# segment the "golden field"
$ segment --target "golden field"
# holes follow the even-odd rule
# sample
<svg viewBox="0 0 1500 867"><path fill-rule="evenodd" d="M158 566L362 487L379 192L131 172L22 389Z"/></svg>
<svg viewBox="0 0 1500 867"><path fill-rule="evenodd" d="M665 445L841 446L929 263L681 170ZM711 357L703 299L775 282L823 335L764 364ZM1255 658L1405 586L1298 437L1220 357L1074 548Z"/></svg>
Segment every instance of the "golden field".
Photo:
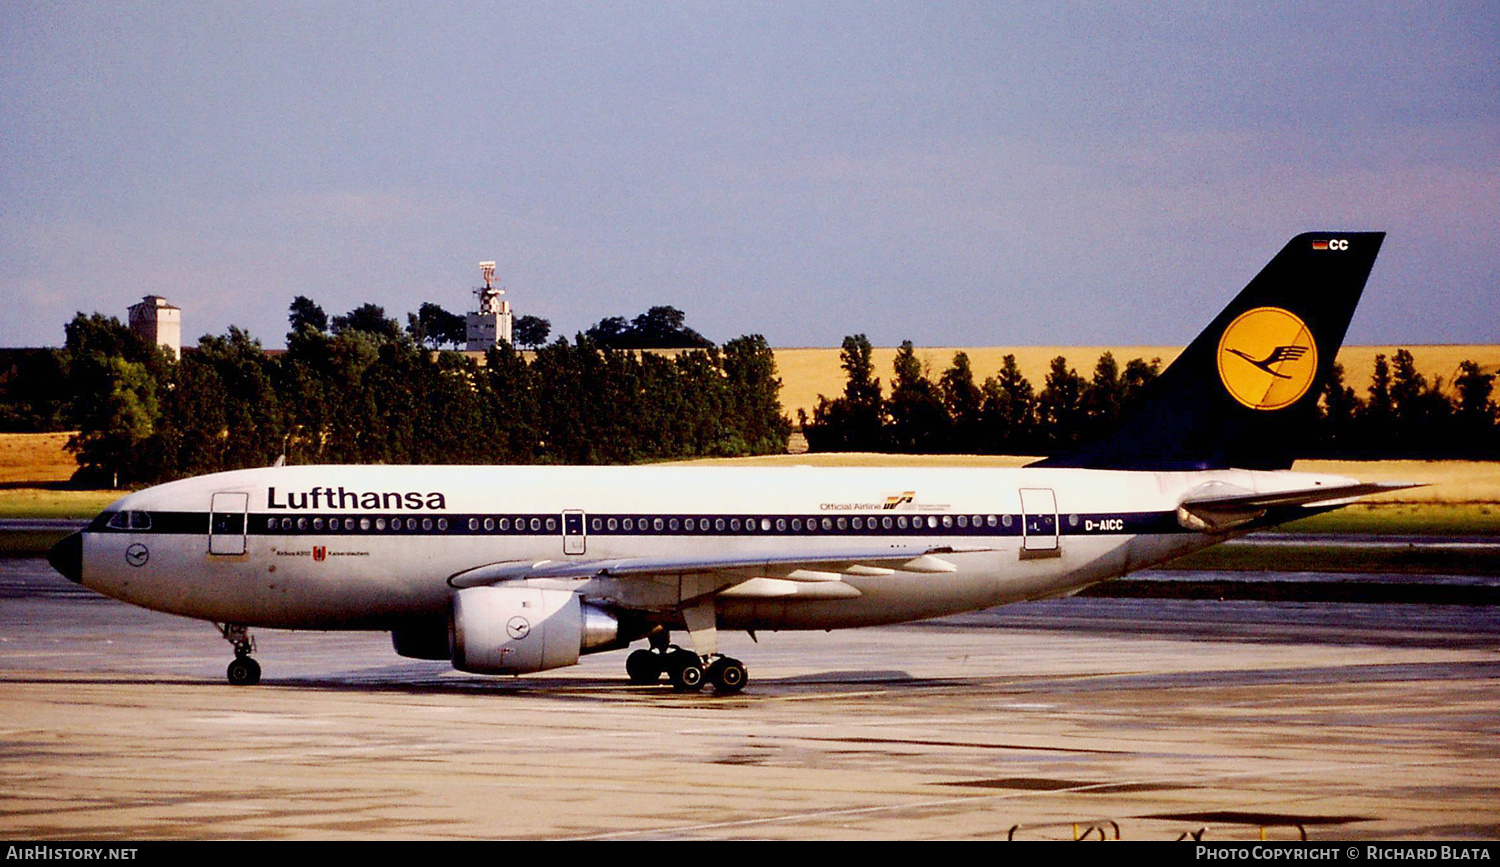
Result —
<svg viewBox="0 0 1500 867"><path fill-rule="evenodd" d="M1111 352L1121 367L1131 358L1160 358L1164 368L1184 349L1180 346L1025 346L1017 347L916 348L916 352L935 381L951 364L955 352L967 352L977 384L1000 370L1004 356L1013 353L1022 372L1038 391L1042 388L1051 360L1060 355L1085 378L1089 378L1098 359L1105 351ZM1337 356L1345 371L1345 383L1363 397L1369 384L1376 354L1392 357L1400 347L1411 352L1420 372L1431 382L1440 377L1446 387L1454 379L1461 361L1474 360L1488 373L1500 369L1500 345L1345 346ZM846 379L840 364L839 348L791 348L773 350L782 384L781 400L785 413L795 421L799 408L811 415L820 394L832 398L842 394ZM888 396L896 348L875 347L872 361Z"/></svg>
<svg viewBox="0 0 1500 867"><path fill-rule="evenodd" d="M1400 481L1418 483L1426 487L1397 492L1372 499L1402 502L1454 503L1500 503L1500 462L1391 460L1381 461L1342 461L1316 460L1297 462L1295 470L1343 475L1366 481ZM0 487L10 489L9 498L36 501L72 495L71 491L47 490L68 479L76 467L72 454L64 449L69 433L0 434ZM1017 467L1037 459L1023 456L937 455L898 455L871 453L775 455L745 458L688 460L685 465L826 466ZM91 505L98 495L86 497Z"/></svg>
<svg viewBox="0 0 1500 867"><path fill-rule="evenodd" d="M1295 471L1341 475L1368 482L1393 481L1413 483L1423 486L1368 498L1369 502L1387 502L1443 504L1472 503L1500 503L1500 462L1391 460L1383 461L1353 461L1310 460L1296 462ZM686 465L803 466L838 467L961 467L984 468L1017 467L1038 459L1034 457L965 455L897 455L874 453L848 453L773 455L743 458L690 460L679 463Z"/></svg>
<svg viewBox="0 0 1500 867"><path fill-rule="evenodd" d="M77 468L74 456L64 448L72 434L68 432L33 434L0 434L0 483L13 486L17 483L46 484L67 481Z"/></svg>

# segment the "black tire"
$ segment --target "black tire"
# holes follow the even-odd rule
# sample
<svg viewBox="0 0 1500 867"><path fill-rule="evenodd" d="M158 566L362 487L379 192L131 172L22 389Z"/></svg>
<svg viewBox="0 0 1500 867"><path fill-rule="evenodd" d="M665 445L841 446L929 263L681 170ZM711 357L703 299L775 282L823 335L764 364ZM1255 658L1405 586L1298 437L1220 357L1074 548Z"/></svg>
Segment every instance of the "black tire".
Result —
<svg viewBox="0 0 1500 867"><path fill-rule="evenodd" d="M256 661L249 657L238 657L228 665L227 672L228 682L233 685L255 685L260 681L261 673L260 667Z"/></svg>
<svg viewBox="0 0 1500 867"><path fill-rule="evenodd" d="M707 676L718 694L733 694L742 690L746 684L748 677L746 670L739 660L725 657L718 660L708 669Z"/></svg>
<svg viewBox="0 0 1500 867"><path fill-rule="evenodd" d="M675 672L688 665L701 665L699 657L691 651L681 648L677 648L669 651L660 657L660 663L663 670L670 678L675 678Z"/></svg>
<svg viewBox="0 0 1500 867"><path fill-rule="evenodd" d="M701 664L695 660L675 668L668 673L674 689L681 692L695 692L701 689L705 681L705 672Z"/></svg>
<svg viewBox="0 0 1500 867"><path fill-rule="evenodd" d="M662 667L660 655L649 650L642 649L632 652L627 658L625 668L631 683L644 685L657 683L662 673Z"/></svg>

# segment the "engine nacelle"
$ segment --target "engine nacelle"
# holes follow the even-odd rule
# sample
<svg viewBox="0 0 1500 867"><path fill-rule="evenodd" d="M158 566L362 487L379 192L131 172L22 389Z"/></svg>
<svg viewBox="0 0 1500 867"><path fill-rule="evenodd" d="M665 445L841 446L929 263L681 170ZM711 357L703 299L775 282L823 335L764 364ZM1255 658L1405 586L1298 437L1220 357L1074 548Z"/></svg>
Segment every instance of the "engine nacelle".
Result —
<svg viewBox="0 0 1500 867"><path fill-rule="evenodd" d="M528 673L576 664L580 654L623 647L618 621L610 612L582 601L578 594L567 590L488 586L463 589L453 596L452 613L451 660L456 669L474 673Z"/></svg>

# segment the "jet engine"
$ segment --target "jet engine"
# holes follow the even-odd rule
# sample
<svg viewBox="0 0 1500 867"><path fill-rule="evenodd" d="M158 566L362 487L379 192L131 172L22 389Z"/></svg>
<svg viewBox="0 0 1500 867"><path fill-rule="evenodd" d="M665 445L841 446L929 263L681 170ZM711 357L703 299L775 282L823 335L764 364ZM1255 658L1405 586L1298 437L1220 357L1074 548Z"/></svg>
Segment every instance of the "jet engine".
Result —
<svg viewBox="0 0 1500 867"><path fill-rule="evenodd" d="M452 610L451 660L456 669L473 673L528 673L576 664L580 654L614 649L628 645L630 639L622 635L618 620L611 612L583 600L578 594L568 590L523 587L487 586L462 589L453 597Z"/></svg>

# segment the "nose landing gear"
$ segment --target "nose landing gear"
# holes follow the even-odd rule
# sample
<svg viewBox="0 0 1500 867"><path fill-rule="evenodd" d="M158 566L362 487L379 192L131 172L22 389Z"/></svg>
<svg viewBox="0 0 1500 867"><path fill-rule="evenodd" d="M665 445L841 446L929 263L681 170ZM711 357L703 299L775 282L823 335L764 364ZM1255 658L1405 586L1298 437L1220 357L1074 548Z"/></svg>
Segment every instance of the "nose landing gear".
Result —
<svg viewBox="0 0 1500 867"><path fill-rule="evenodd" d="M261 672L259 664L251 657L238 657L230 663L227 669L227 680L234 685L255 685L260 681Z"/></svg>
<svg viewBox="0 0 1500 867"><path fill-rule="evenodd" d="M261 669L259 665L250 655L255 649L254 640L245 626L236 624L216 624L225 640L230 642L234 649L235 658L229 665L226 672L228 682L233 685L255 685L260 681Z"/></svg>

